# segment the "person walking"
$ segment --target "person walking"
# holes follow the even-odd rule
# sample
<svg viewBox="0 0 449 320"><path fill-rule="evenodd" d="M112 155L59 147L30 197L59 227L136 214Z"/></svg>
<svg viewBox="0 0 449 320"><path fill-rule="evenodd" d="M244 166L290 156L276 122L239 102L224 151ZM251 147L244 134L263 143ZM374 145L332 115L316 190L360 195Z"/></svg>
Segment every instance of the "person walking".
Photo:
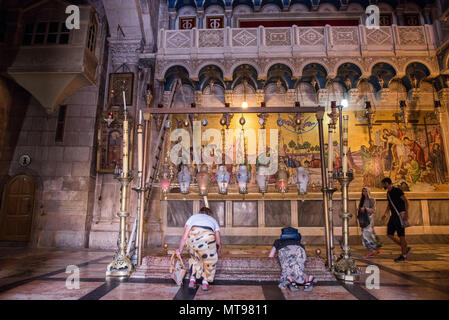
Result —
<svg viewBox="0 0 449 320"><path fill-rule="evenodd" d="M407 259L407 255L410 251L412 247L409 247L405 238L405 228L409 225L408 220L408 211L409 203L402 190L393 186L390 178L384 178L382 181L383 188L387 190L387 196L389 205L386 208L383 218L384 221L387 217L388 211L391 213L387 229L387 234L389 238L401 247L401 255L397 258L393 260L396 262L405 262ZM395 231L400 239L395 237Z"/></svg>
<svg viewBox="0 0 449 320"><path fill-rule="evenodd" d="M370 190L367 186L362 188L362 193L358 208L358 216L359 224L362 230L362 243L364 247L369 251L363 258L370 258L375 256L375 253L380 254L381 243L375 233L374 226L374 221L373 216L375 212L375 207L376 203L374 198L371 195Z"/></svg>
<svg viewBox="0 0 449 320"><path fill-rule="evenodd" d="M196 288L197 279L203 278L202 283L202 288L205 292L210 289L210 283L214 281L218 257L221 253L221 245L220 230L218 222L213 217L213 213L208 207L202 207L199 213L193 215L185 222L185 230L176 253L181 254L186 243L190 254L189 264L190 274L189 288L194 289Z"/></svg>
<svg viewBox="0 0 449 320"><path fill-rule="evenodd" d="M274 258L277 250L278 252L278 256L281 266L281 274L279 286L281 288L289 287L290 291L299 291L298 284L304 285L304 291L312 291L313 285L318 280L313 276L305 274L306 251L304 247L301 243L301 236L297 229L290 227L282 229L282 233L279 239L275 240L271 251L269 255L270 258Z"/></svg>

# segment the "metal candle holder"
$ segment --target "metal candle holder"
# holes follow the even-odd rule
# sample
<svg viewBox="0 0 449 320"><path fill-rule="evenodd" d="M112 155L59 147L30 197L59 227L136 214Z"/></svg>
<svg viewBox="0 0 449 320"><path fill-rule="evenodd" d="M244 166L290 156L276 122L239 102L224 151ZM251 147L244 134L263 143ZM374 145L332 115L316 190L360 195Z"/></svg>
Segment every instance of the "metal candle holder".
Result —
<svg viewBox="0 0 449 320"><path fill-rule="evenodd" d="M128 186L134 177L129 173L125 177L122 171L122 175L118 179L121 185L121 210L117 214L120 219L120 236L119 251L114 258L114 259L107 267L106 276L117 277L129 277L133 271L133 266L131 260L127 257L126 252L127 245L126 234L126 219L129 215L126 204L128 196Z"/></svg>
<svg viewBox="0 0 449 320"><path fill-rule="evenodd" d="M352 282L357 280L360 278L361 272L360 268L356 266L354 261L351 257L349 242L349 221L352 215L348 210L348 191L350 182L354 179L353 172L349 170L345 176L342 171L343 170L338 170L334 176L339 182L341 186L342 196L342 210L340 213L340 217L342 218L343 252L342 256L339 258L334 267L334 273L337 278L341 280Z"/></svg>

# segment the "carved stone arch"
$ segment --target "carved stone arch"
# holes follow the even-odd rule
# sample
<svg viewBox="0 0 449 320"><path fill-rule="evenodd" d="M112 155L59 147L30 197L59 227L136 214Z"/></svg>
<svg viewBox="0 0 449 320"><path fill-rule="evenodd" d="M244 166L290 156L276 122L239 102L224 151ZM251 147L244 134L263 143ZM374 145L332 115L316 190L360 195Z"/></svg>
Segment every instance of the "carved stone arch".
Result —
<svg viewBox="0 0 449 320"><path fill-rule="evenodd" d="M302 3L295 3L293 4L292 4L289 11L292 12L310 12L309 7Z"/></svg>
<svg viewBox="0 0 449 320"><path fill-rule="evenodd" d="M209 5L205 10L205 15L214 15L216 14L221 15L225 13L225 11L223 7L221 5L217 4L212 4L214 5Z"/></svg>
<svg viewBox="0 0 449 320"><path fill-rule="evenodd" d="M189 5L188 6L184 6L178 10L177 15L178 17L185 16L196 16L196 9L193 7Z"/></svg>
<svg viewBox="0 0 449 320"><path fill-rule="evenodd" d="M390 60L383 59L379 59L370 63L367 67L367 71L371 73L375 65L382 63L388 64L389 65L393 68L397 75L400 69L399 67L394 61Z"/></svg>
<svg viewBox="0 0 449 320"><path fill-rule="evenodd" d="M192 87L194 87L192 83L191 84L191 79L190 75L191 73L187 67L183 64L181 63L175 63L164 70L164 77L163 79L165 83L164 86L164 90L166 91L170 91L173 85L173 77L169 73L170 69L179 68L180 68L180 71L185 71L186 73L186 77L182 78L188 81ZM167 84L167 82L168 81L171 83Z"/></svg>
<svg viewBox="0 0 449 320"><path fill-rule="evenodd" d="M186 64L178 61L170 64L166 64L168 65L166 67L165 65L160 74L160 75L164 75L162 76L162 80L166 78L167 74L167 73L171 68L179 66L180 67L184 68L187 72L189 76L189 78L192 73L193 72L189 69L191 68Z"/></svg>
<svg viewBox="0 0 449 320"><path fill-rule="evenodd" d="M369 74L370 70L366 70L361 62L354 59L349 58L340 61L336 64L335 65L333 71L332 69L333 74L337 75L338 74L338 70L343 64L350 63L355 65L361 70L362 76Z"/></svg>
<svg viewBox="0 0 449 320"><path fill-rule="evenodd" d="M290 69L292 76L292 78L299 76L299 70L291 63L285 60L281 59L277 59L273 60L270 60L270 64L267 64L267 65L263 71L263 73L258 76L266 78L268 76L268 72L274 65L279 64L284 65Z"/></svg>
<svg viewBox="0 0 449 320"><path fill-rule="evenodd" d="M430 76L437 75L439 74L439 70L436 70L430 63L430 62L422 60L418 58L412 58L411 60L407 60L407 63L404 64L401 69L401 74L406 74L407 67L412 64L415 63L419 63L423 65L427 68L430 73Z"/></svg>
<svg viewBox="0 0 449 320"><path fill-rule="evenodd" d="M395 10L394 9L389 3L385 2L380 2L376 5L379 7L380 11L381 12L391 13Z"/></svg>
<svg viewBox="0 0 449 320"><path fill-rule="evenodd" d="M350 12L355 12L353 11L360 12L364 12L365 10L365 9L362 4L355 2L348 4L347 11Z"/></svg>
<svg viewBox="0 0 449 320"><path fill-rule="evenodd" d="M252 7L245 4L238 4L233 10L233 14L237 15L242 14L248 14L253 13L253 9Z"/></svg>
<svg viewBox="0 0 449 320"><path fill-rule="evenodd" d="M300 72L299 76L302 76L304 69L307 65L312 64L317 64L323 67L328 75L330 70L329 65L324 61L320 60L316 60L312 59L313 60L306 60L301 63L299 67L299 72Z"/></svg>
<svg viewBox="0 0 449 320"><path fill-rule="evenodd" d="M263 6L260 11L260 12L265 13L279 13L283 10L277 4L271 3L270 3L263 5Z"/></svg>
<svg viewBox="0 0 449 320"><path fill-rule="evenodd" d="M260 66L256 63L252 61L235 61L231 66L229 69L231 72L227 74L224 75L225 78L230 79L231 79L235 71L239 66L247 64L248 65L249 65L255 69L257 74L257 78L259 79L263 73L261 70Z"/></svg>
<svg viewBox="0 0 449 320"><path fill-rule="evenodd" d="M338 10L333 3L326 2L319 5L318 12L337 12Z"/></svg>
<svg viewBox="0 0 449 320"><path fill-rule="evenodd" d="M204 63L199 64L195 71L193 72L192 72L191 76L194 78L198 78L200 74L199 74L202 69L208 66L214 66L218 68L221 72L223 74L223 78L225 77L225 72L224 70L226 69L225 66L218 62L219 61L213 60L215 61L202 62ZM223 80L224 82L224 79L222 79Z"/></svg>

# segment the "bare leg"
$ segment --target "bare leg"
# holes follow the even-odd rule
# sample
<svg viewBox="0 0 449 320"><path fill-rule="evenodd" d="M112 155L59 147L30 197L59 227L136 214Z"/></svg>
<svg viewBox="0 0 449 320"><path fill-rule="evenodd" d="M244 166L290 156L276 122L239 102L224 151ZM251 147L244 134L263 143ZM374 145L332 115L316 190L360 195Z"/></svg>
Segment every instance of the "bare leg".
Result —
<svg viewBox="0 0 449 320"><path fill-rule="evenodd" d="M400 245L402 250L402 254L405 258L406 257L408 245L407 244L407 240L406 242L405 236L401 236L400 239Z"/></svg>
<svg viewBox="0 0 449 320"><path fill-rule="evenodd" d="M402 247L401 241L398 239L393 235L388 235L389 238L397 244Z"/></svg>

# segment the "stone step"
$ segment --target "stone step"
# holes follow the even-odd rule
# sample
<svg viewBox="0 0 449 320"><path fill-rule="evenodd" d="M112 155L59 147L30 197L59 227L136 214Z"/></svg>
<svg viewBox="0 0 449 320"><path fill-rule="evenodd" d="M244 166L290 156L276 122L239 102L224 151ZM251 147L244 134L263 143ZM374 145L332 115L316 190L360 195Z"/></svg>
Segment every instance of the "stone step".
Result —
<svg viewBox="0 0 449 320"><path fill-rule="evenodd" d="M278 281L280 277L281 269L279 262L277 258L259 257L224 257L218 260L215 280L237 280L260 281ZM151 255L144 258L140 267L132 274L131 278L155 278L170 279L169 271L170 263L170 255ZM335 277L325 266L324 260L319 257L308 257L305 266L305 270L306 274L313 275L320 281L335 281ZM188 256L182 256L185 267L188 268ZM190 276L188 270L186 276Z"/></svg>

